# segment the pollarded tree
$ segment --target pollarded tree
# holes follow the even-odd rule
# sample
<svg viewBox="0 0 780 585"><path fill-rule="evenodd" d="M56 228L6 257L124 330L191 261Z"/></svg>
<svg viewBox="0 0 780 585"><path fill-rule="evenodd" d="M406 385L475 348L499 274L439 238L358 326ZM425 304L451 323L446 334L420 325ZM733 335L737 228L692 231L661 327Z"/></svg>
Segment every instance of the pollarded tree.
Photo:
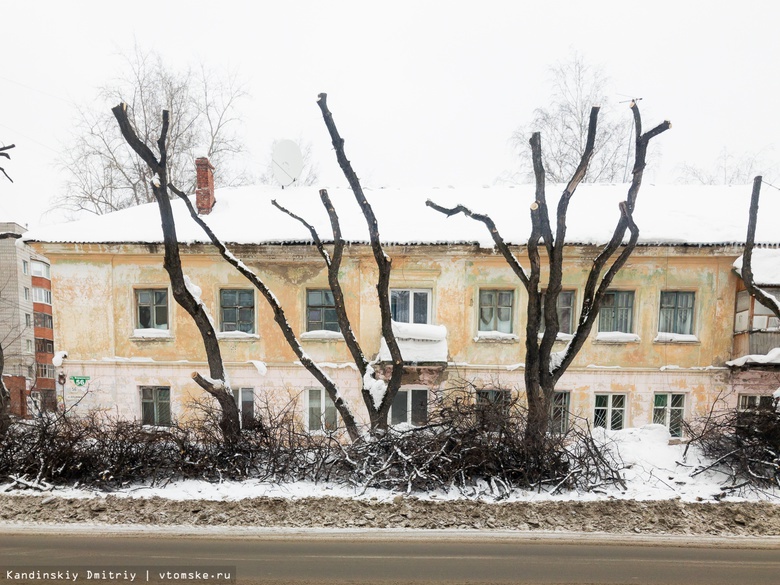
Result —
<svg viewBox="0 0 780 585"><path fill-rule="evenodd" d="M221 410L220 428L225 442L230 445L236 443L240 437L240 423L238 409L227 378L214 325L200 298L199 292L183 273L175 223L168 188L168 142L169 115L167 110L163 111L159 137L157 141L158 156L140 139L128 116L126 104L122 103L112 109L124 139L152 173L149 186L159 209L163 232L164 252L164 267L169 276L174 299L191 316L201 335L206 353L209 370L209 378L193 372L193 380L217 401Z"/></svg>
<svg viewBox="0 0 780 585"><path fill-rule="evenodd" d="M0 437L4 436L10 424L10 417L9 415L11 394L6 387L2 377L5 363L3 344L5 341L4 339L0 341ZM0 147L0 156L7 159L11 159L7 151L14 148L14 144ZM9 181L13 182L7 173L4 168L0 167L0 171ZM1 238L6 234L0 234ZM16 234L10 234L12 238Z"/></svg>
<svg viewBox="0 0 780 585"><path fill-rule="evenodd" d="M780 319L780 303L775 297L756 285L752 269L752 257L755 244L755 235L757 226L760 192L763 180L763 176L755 176L753 183L749 213L749 219L745 247L742 258L741 276L746 287L750 295L754 297L763 305L768 308Z"/></svg>
<svg viewBox="0 0 780 585"><path fill-rule="evenodd" d="M377 290L380 308L382 334L388 346L393 366L388 382L377 379L373 367L363 351L351 325L338 275L345 246L337 213L325 189L320 191L321 201L328 214L333 232L333 248L328 252L319 235L310 223L275 202L277 208L298 221L309 230L316 248L325 262L340 329L362 379L362 398L369 417L372 434L381 434L386 430L389 411L401 384L403 369L403 359L392 328L389 287L392 262L381 245L377 218L344 151L344 141L339 134L327 105L325 93L318 96L318 103L337 155L337 160L349 183L368 226L371 247L378 270ZM188 291L177 291L176 281L182 280L175 229L168 199L168 188L184 202L192 218L203 230L223 258L256 287L272 309L275 321L288 344L304 367L325 389L339 413L350 437L355 442L362 437L352 410L341 394L337 384L303 349L278 299L258 274L231 253L198 213L184 191L165 178L165 131L170 113L163 111L163 132L158 140L159 160L136 134L127 116L124 103L112 108L125 139L154 172L157 180L153 182L153 190L162 214L166 248L166 268L170 274L175 298L195 318L203 335L212 375L224 384L224 371L214 368L222 365L216 338L203 321L204 317L195 313L203 307L194 307ZM214 390L204 385L205 380L196 378L199 384L215 396ZM172 262L169 258L169 248L179 268L171 270Z"/></svg>
<svg viewBox="0 0 780 585"><path fill-rule="evenodd" d="M448 216L461 213L486 225L497 248L524 286L528 294L525 346L525 389L528 406L527 439L532 447L547 432L551 401L557 383L581 349L595 322L603 299L613 279L635 249L640 231L632 218L646 163L647 148L650 140L672 126L667 120L643 134L639 106L631 102L636 135L634 166L626 200L619 204L619 216L611 239L599 251L592 263L585 286L579 320L572 338L562 352L552 352L559 330L557 300L561 292L567 227L567 212L570 200L585 177L594 152L599 108L594 106L590 112L586 144L581 158L558 202L554 233L545 193L546 179L540 132L534 133L530 140L536 186L535 199L530 208L532 227L527 246L530 271L525 269L500 234L493 220L487 215L477 213L461 205L449 209L428 200L427 205ZM549 275L546 285L541 287L542 254L540 248L546 253Z"/></svg>

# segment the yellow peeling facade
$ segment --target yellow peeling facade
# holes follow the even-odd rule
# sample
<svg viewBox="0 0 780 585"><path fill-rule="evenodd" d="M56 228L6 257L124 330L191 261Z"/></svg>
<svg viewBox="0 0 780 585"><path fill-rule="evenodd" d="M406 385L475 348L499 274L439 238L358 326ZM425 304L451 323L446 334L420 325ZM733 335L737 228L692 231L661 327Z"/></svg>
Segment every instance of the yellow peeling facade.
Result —
<svg viewBox="0 0 780 585"><path fill-rule="evenodd" d="M98 407L122 418L142 420L142 387L169 387L172 417L184 420L191 414L192 401L203 393L191 379L192 371L208 373L200 335L186 312L173 301L160 245L34 243L51 260L56 349L67 351L58 386L65 407L82 411ZM731 374L725 364L732 356L734 310L738 279L731 266L742 250L736 247L639 246L613 283L612 290L633 291L633 341L598 340L597 325L576 360L558 384L558 390L568 393L569 413L593 424L596 395L625 395L625 427L652 423L656 394L683 395L686 420L705 412L716 398L729 395ZM522 398L526 291L499 254L472 246L421 245L386 247L393 262L391 288L430 290L430 323L447 327L448 360L407 375L408 388L427 388L429 409L448 389L469 381L477 388L508 388ZM307 425L308 391L318 385L299 363L283 338L263 297L254 290L254 333L241 339L226 338L220 341L232 388L251 388L261 417L266 402L278 409L292 403L300 424ZM257 272L279 299L295 332L306 331L306 290L328 288L324 264L313 246L235 246L232 251ZM340 274L351 322L366 353L373 358L380 349L380 322L376 291L376 267L368 246L348 246ZM182 246L183 270L202 291L202 299L220 329L220 289L252 289L251 285L208 246ZM303 339L303 349L339 382L342 393L358 417L365 420L360 393L361 382L343 340ZM663 291L693 292L693 340L658 341L660 297ZM479 290L512 290L511 336L479 337ZM137 290L167 290L169 329L164 337L149 337L138 331ZM566 251L563 289L574 291L575 322L588 269L596 249L571 245Z"/></svg>

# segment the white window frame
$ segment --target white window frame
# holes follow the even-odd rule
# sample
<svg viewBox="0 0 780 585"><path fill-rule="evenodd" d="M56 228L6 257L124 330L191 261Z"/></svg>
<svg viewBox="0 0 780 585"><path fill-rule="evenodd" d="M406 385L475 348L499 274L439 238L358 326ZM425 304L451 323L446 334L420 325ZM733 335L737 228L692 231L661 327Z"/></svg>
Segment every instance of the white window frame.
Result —
<svg viewBox="0 0 780 585"><path fill-rule="evenodd" d="M51 290L41 287L33 287L32 291L33 295L33 302L41 303L51 305L52 303L52 297Z"/></svg>
<svg viewBox="0 0 780 585"><path fill-rule="evenodd" d="M605 423L604 427L608 430L621 430L626 428L627 394L619 393L614 394L604 393L596 393L594 399L594 427L599 426L597 422L597 411L603 410ZM614 429L613 418L615 412L621 412L621 426ZM599 406L598 401L599 397L606 397L606 406ZM622 398L622 406L615 406L614 402L616 397Z"/></svg>
<svg viewBox="0 0 780 585"><path fill-rule="evenodd" d="M415 306L415 294L425 294L427 298L426 317L425 324L431 324L432 306L432 289L416 288L390 288L391 308L392 313L392 305L393 293L408 292L409 294L409 320L400 322L414 324ZM392 320L398 321L394 316Z"/></svg>
<svg viewBox="0 0 780 585"><path fill-rule="evenodd" d="M36 366L36 377L44 379L54 379L56 376L56 368L51 364L47 364L38 363Z"/></svg>
<svg viewBox="0 0 780 585"><path fill-rule="evenodd" d="M683 436L685 415L686 401L686 393L654 393L652 422L655 424L661 424L667 427L672 437L679 438ZM657 405L659 396L666 396L666 405ZM682 405L672 406L674 398L682 397ZM676 421L672 420L672 413L679 413L679 429ZM673 421L676 424L672 426Z"/></svg>
<svg viewBox="0 0 780 585"><path fill-rule="evenodd" d="M738 396L738 400L737 411L750 411L767 409L771 409L774 403L774 398L772 395L760 394L746 394L740 393Z"/></svg>
<svg viewBox="0 0 780 585"><path fill-rule="evenodd" d="M339 416L334 404L324 387L312 387L305 390L305 418L306 428L309 433L315 433L325 434L337 431L339 426ZM320 414L316 424L316 428L312 428L313 425L310 401L312 392L320 392L320 409L319 407ZM326 426L325 417L329 408L332 408L335 413L335 423L333 428L322 428Z"/></svg>
<svg viewBox="0 0 780 585"><path fill-rule="evenodd" d="M31 293L30 288L26 287L23 287L23 297L25 301L29 301L31 298Z"/></svg>
<svg viewBox="0 0 780 585"><path fill-rule="evenodd" d="M428 413L430 398L428 388L424 387L401 387L398 392L389 412L391 425L406 424L414 426L423 426L427 424L428 420ZM419 419L416 423L413 416L414 396L418 396L422 394L425 396L425 420L420 423ZM395 420L394 414L396 414L397 405L396 400L405 395L406 415L405 420Z"/></svg>
<svg viewBox="0 0 780 585"><path fill-rule="evenodd" d="M239 414L240 427L245 428L248 423L253 425L256 418L255 399L254 388L252 387L233 388L233 394ZM251 404L251 410L249 413L245 412L245 404ZM244 400L249 394L250 400Z"/></svg>
<svg viewBox="0 0 780 585"><path fill-rule="evenodd" d="M26 260L22 260L22 271L24 275L28 275L29 273L29 262Z"/></svg>
<svg viewBox="0 0 780 585"><path fill-rule="evenodd" d="M31 262L31 276L42 277L51 280L50 275L50 265L44 262L33 260Z"/></svg>

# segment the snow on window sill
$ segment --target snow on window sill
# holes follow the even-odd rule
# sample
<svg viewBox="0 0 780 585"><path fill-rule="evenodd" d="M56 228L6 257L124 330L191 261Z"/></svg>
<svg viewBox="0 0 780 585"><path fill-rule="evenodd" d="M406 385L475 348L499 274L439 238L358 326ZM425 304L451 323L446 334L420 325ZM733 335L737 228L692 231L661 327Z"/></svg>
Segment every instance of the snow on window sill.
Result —
<svg viewBox="0 0 780 585"><path fill-rule="evenodd" d="M239 331L226 331L222 332L217 332L217 339L223 340L240 341L250 341L259 340L260 338L259 334L250 333Z"/></svg>
<svg viewBox="0 0 780 585"><path fill-rule="evenodd" d="M167 340L174 340L170 330L164 329L145 328L143 329L134 329L130 338L131 340L142 341Z"/></svg>
<svg viewBox="0 0 780 585"><path fill-rule="evenodd" d="M659 332L652 342L657 343L679 343L683 344L688 343L700 343L700 340L695 335L689 334L682 334Z"/></svg>
<svg viewBox="0 0 780 585"><path fill-rule="evenodd" d="M315 330L301 333L300 339L306 341L318 341L323 342L340 341L344 341L343 334L340 332L325 330Z"/></svg>
<svg viewBox="0 0 780 585"><path fill-rule="evenodd" d="M507 333L496 331L478 331L477 336L473 338L475 342L502 343L513 343L519 341L518 335L511 333Z"/></svg>
<svg viewBox="0 0 780 585"><path fill-rule="evenodd" d="M641 341L639 336L633 333L613 332L598 332L594 341L598 343L613 344L638 343Z"/></svg>
<svg viewBox="0 0 780 585"><path fill-rule="evenodd" d="M556 342L567 342L573 340L573 334L558 332L556 336ZM539 332L538 338L539 340L543 339L544 334Z"/></svg>

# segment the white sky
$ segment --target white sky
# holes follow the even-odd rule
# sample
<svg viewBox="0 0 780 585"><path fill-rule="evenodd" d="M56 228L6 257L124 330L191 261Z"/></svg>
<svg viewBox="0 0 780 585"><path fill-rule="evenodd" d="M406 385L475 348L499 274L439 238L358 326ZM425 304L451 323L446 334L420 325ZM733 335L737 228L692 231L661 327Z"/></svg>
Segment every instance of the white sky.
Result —
<svg viewBox="0 0 780 585"><path fill-rule="evenodd" d="M134 1L125 3L86 0L22 2L0 1L0 34L3 56L0 71L0 144L16 143L11 161L0 161L16 182L0 181L0 220L17 218L35 225L64 181L53 162L67 143L77 104L90 103L98 87L110 80L136 41L143 50L154 49L174 66L195 65L202 60L209 67L234 71L245 80L252 96L243 103L244 130L255 172L259 172L274 138L304 138L312 143L323 186L344 185L315 99L324 90L356 171L371 186L430 186L490 184L513 163L508 140L515 128L529 121L535 107L544 106L550 92L548 67L576 50L611 76L613 102L639 95L646 128L668 117L675 127L654 142L663 154L648 177L659 182L672 181L681 162L709 165L726 145L733 153L769 151L777 161L780 121L774 109L780 87L776 26L780 19L780 4L771 0L748 2L658 0L642 3L615 1L521 3L516 1L444 2L399 0L389 3L346 1Z"/></svg>

